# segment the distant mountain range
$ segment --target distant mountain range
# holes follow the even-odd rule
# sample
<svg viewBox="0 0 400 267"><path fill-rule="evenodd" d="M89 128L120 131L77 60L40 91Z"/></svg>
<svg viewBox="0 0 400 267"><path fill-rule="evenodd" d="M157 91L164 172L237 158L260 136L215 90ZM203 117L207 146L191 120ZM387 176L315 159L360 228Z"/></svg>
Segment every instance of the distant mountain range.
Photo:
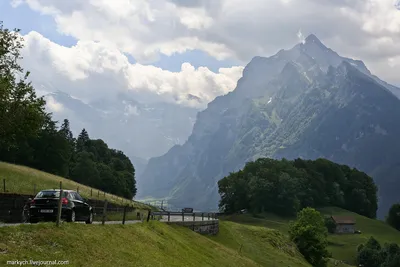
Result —
<svg viewBox="0 0 400 267"><path fill-rule="evenodd" d="M314 35L310 35L301 43L288 50L282 50L270 57L254 57L244 70L235 90L212 101L205 110L199 113L191 135L183 145L175 145L165 155L151 159L140 178L142 182L139 186L139 197L167 198L170 204L179 207L189 206L198 209L216 209L219 201L217 181L232 172L241 169L246 162L262 157L315 159L321 157L365 171L374 178L379 188L379 217L383 216L393 202L400 201L400 179L397 175L400 171L400 89L381 80L370 72L362 61L343 57L327 47ZM364 192L353 192L360 195Z"/></svg>
<svg viewBox="0 0 400 267"><path fill-rule="evenodd" d="M85 103L63 92L58 91L44 96L48 101L56 103L62 106L57 111L53 111L53 116L56 120L61 121L66 118L70 120L71 129L76 137L83 128L87 130L91 138L99 138L104 140L109 146L123 151L131 160L135 167L138 176L143 169L149 158L159 156L164 154L172 147L177 144L182 144L186 141L192 130L198 109L160 102L156 103L141 103L133 99L127 95L121 94L114 98L101 99L91 103Z"/></svg>

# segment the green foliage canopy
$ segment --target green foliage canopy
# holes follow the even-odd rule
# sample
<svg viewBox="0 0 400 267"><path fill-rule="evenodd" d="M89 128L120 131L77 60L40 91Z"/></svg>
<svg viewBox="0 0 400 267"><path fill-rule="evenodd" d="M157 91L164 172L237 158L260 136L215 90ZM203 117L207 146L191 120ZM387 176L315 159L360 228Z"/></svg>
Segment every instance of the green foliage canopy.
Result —
<svg viewBox="0 0 400 267"><path fill-rule="evenodd" d="M289 234L292 241L296 244L298 249L309 263L316 267L324 267L328 264L326 259L329 255L327 248L327 230L325 226L324 218L319 212L312 208L305 208L299 212L297 216L297 220L291 223L289 229Z"/></svg>
<svg viewBox="0 0 400 267"><path fill-rule="evenodd" d="M219 205L221 210L227 213L233 213L243 209L250 209L253 213L270 212L285 216L293 215L301 209L307 207L337 206L371 218L376 218L377 202L377 189L371 177L355 169L351 169L347 166L337 164L325 159L309 160L298 159L291 161L285 159L279 160L261 158L255 161L247 163L241 171L229 175L218 182L221 199Z"/></svg>

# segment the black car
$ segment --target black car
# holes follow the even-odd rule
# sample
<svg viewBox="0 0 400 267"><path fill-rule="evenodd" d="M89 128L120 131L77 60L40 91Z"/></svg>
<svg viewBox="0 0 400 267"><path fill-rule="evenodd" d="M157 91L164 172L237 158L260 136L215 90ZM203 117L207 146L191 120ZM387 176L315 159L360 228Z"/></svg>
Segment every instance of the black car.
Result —
<svg viewBox="0 0 400 267"><path fill-rule="evenodd" d="M193 212L193 208L184 208L183 207L182 212L187 213L192 213Z"/></svg>
<svg viewBox="0 0 400 267"><path fill-rule="evenodd" d="M57 217L58 211L58 203L60 195L60 189L49 189L40 191L31 202L30 207L29 215L29 219L30 223L36 223L39 221L55 221ZM61 219L68 221L66 222L85 221L87 224L91 224L93 221L93 211L92 207L88 204L86 200L79 195L76 191L68 190L63 190L62 200L62 204Z"/></svg>

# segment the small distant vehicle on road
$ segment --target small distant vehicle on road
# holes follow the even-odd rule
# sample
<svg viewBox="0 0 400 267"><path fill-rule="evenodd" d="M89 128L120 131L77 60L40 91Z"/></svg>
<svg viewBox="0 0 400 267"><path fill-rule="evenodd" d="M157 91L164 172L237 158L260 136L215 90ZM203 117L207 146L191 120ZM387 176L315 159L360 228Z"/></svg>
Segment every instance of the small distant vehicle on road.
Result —
<svg viewBox="0 0 400 267"><path fill-rule="evenodd" d="M187 213L192 213L193 212L193 208L184 208L183 207L182 212Z"/></svg>
<svg viewBox="0 0 400 267"><path fill-rule="evenodd" d="M58 212L58 203L60 195L60 189L49 189L40 191L30 203L29 214L29 223L36 223L39 221L56 221ZM62 201L61 219L68 222L83 221L87 224L92 224L93 220L93 209L87 202L87 200L81 197L78 192L71 190L63 190Z"/></svg>

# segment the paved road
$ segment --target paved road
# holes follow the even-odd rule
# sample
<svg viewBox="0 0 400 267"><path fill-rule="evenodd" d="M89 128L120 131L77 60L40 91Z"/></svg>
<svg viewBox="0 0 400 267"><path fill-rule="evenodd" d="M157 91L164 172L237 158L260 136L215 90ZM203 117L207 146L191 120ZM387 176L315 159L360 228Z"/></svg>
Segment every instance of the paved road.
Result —
<svg viewBox="0 0 400 267"><path fill-rule="evenodd" d="M29 223L10 223L8 224L0 223L0 227L11 226L16 226L26 224L31 224ZM122 221L106 221L105 224L122 224ZM125 224L130 224L141 223L141 221L139 220L133 220L131 221L126 221ZM95 221L92 223L97 225L103 223L100 221ZM74 222L76 223L85 224L85 222Z"/></svg>
<svg viewBox="0 0 400 267"><path fill-rule="evenodd" d="M183 221L182 220L182 216L175 215L171 215L170 217L170 221L175 222ZM195 217L195 221L212 221L217 219L211 219L213 218L208 219L207 215L206 217L205 215L203 220L202 217ZM193 216L184 216L184 221L194 221L194 220ZM166 215L164 215L162 219L159 221L166 222L168 221L168 216Z"/></svg>
<svg viewBox="0 0 400 267"><path fill-rule="evenodd" d="M182 221L182 216L175 215L171 215L170 217L170 221L173 222L177 222ZM22 223L12 223L8 224L0 223L0 227L11 226L16 226L24 224ZM129 220L131 221L126 221L125 224L130 224L141 223L141 221L139 220ZM122 221L106 221L105 224L122 224ZM185 216L183 221L193 221L193 216ZM159 221L164 222L168 222L168 216L164 215L162 219ZM207 216L204 216L204 221L209 221L218 220L216 219L208 218ZM202 217L195 217L195 221L203 221ZM93 224L98 224L96 225L103 223L100 221L94 221ZM84 222L77 222L75 223L80 223L84 224ZM28 224L30 223L25 223Z"/></svg>

